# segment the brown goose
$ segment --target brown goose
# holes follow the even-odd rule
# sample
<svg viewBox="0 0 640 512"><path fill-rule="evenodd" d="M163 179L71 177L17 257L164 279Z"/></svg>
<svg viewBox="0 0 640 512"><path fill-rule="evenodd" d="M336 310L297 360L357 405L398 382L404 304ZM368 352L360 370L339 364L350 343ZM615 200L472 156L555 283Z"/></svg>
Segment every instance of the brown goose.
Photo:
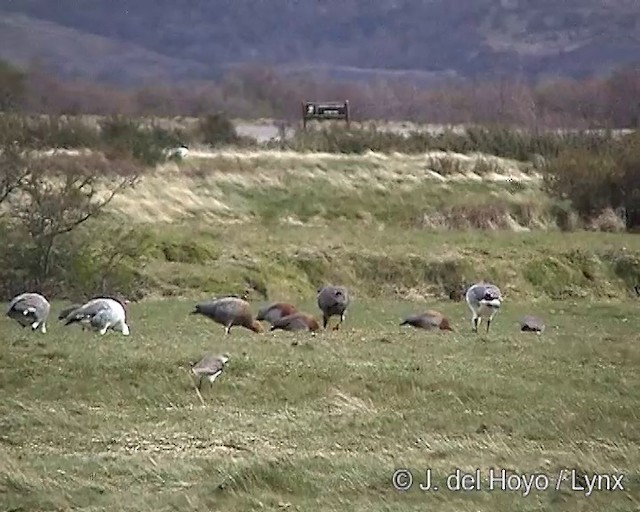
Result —
<svg viewBox="0 0 640 512"><path fill-rule="evenodd" d="M225 334L229 334L232 326L241 326L258 333L265 332L261 323L253 317L250 305L247 301L236 297L223 297L211 301L207 301L196 304L191 314L199 314L205 316L218 323L225 326Z"/></svg>
<svg viewBox="0 0 640 512"><path fill-rule="evenodd" d="M256 319L259 321L266 321L272 325L277 320L297 312L297 308L292 304L284 302L277 302L265 306L259 310Z"/></svg>
<svg viewBox="0 0 640 512"><path fill-rule="evenodd" d="M290 331L310 331L315 332L319 330L320 326L316 319L312 315L305 313L299 312L280 318L272 323L271 331L279 329Z"/></svg>
<svg viewBox="0 0 640 512"><path fill-rule="evenodd" d="M405 318L403 322L399 325L409 325L413 327L429 330L439 329L442 330L454 331L450 324L449 319L439 312L434 310L429 310L421 314L411 315Z"/></svg>

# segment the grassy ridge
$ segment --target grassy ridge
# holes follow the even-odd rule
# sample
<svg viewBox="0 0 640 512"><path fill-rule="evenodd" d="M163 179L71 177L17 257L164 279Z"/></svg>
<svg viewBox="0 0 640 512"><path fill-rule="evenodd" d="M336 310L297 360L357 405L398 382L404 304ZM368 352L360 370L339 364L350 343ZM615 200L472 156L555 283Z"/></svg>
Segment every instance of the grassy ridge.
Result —
<svg viewBox="0 0 640 512"><path fill-rule="evenodd" d="M152 294L170 295L236 293L248 287L256 290L255 297L306 296L325 282L342 282L364 296L445 296L450 289L481 277L494 280L508 293L521 298L544 296L559 299L571 297L625 298L633 294L633 286L640 281L640 245L634 236L621 234L541 232L516 233L509 231L434 233L419 229L377 228L335 222L330 226L271 226L237 224L195 227L188 224L152 229L142 272Z"/></svg>
<svg viewBox="0 0 640 512"><path fill-rule="evenodd" d="M412 293L415 297L446 294L448 290L482 276L498 281L508 292L525 298L540 295L557 298L593 295L603 298L627 297L640 277L640 248L634 238L615 234L561 233L557 226L571 214L546 195L531 164L493 157L454 154L386 155L371 153L361 156L270 151L246 152L219 151L164 165L133 190L115 199L111 206L113 215L125 216L147 235L147 263L143 270L149 290L164 295L231 292L247 287L256 289L259 296L306 295L325 282L343 282L369 297ZM480 174L476 171L488 163L492 171Z"/></svg>
<svg viewBox="0 0 640 512"><path fill-rule="evenodd" d="M355 220L366 217L389 223L420 224L426 215L442 211L451 213L451 220L442 227L456 227L455 208L463 207L478 213L490 202L493 208L484 208L489 216L520 215L518 221L530 225L547 220L526 218L525 210L538 210L542 218L549 206L539 196L538 178L530 164L487 156L437 152L423 154L418 156L371 153L367 155L337 155L325 153L302 153L271 151L243 152L205 152L178 164L172 163L163 166L127 195L119 197L113 204L114 209L138 221L174 221L203 215L222 220L246 220L271 221L292 216L304 222L312 218L329 222L341 217Z"/></svg>
<svg viewBox="0 0 640 512"><path fill-rule="evenodd" d="M0 385L7 398L0 405L0 488L7 511L80 508L118 510L316 510L423 510L426 505L442 510L582 510L586 503L609 510L631 510L639 503L640 431L636 420L639 352L635 338L639 327L635 304L589 306L540 302L533 307L510 300L497 318L491 336L469 334L469 316L464 304L431 303L451 316L458 331L450 335L403 330L397 325L402 315L427 307L406 301L372 301L361 298L355 302L343 333L326 332L315 338L287 333L259 336L240 329L224 339L221 328L203 319L189 319L190 301L152 301L132 306L132 338L111 335L101 338L53 324L47 337L32 335L3 320L4 343L0 352ZM625 472L627 492L595 493L590 499L570 490L535 492L525 497L516 492L441 493L396 492L390 478L397 467L409 467L416 475L429 466L438 480L456 468L487 471L490 467L555 475L560 468L576 468L584 472ZM203 392L207 406L201 407L185 369L206 350L231 351L232 361L215 388ZM541 313L549 320L548 332L541 337L517 333L516 319L525 312ZM303 309L315 312L313 301L307 300Z"/></svg>

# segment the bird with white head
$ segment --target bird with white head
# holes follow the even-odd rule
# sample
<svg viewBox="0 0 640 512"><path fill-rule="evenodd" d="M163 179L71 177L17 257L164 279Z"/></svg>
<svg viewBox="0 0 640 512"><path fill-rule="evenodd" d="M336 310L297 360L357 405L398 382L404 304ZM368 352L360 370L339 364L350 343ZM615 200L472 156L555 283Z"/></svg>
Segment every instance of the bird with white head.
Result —
<svg viewBox="0 0 640 512"><path fill-rule="evenodd" d="M473 315L472 320L473 331L477 332L483 317L487 319L487 334L492 321L502 306L502 295L500 289L496 286L490 283L484 282L480 282L469 287L466 293L466 301Z"/></svg>

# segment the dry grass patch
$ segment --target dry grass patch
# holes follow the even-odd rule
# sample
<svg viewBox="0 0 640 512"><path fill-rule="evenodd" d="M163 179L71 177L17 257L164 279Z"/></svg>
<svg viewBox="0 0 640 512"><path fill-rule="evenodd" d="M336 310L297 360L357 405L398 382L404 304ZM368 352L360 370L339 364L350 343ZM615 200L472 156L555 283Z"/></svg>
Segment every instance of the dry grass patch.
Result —
<svg viewBox="0 0 640 512"><path fill-rule="evenodd" d="M472 173L474 159L465 155L443 154L438 156L440 162L453 162L459 172L445 176L430 169L434 156L385 155L379 154L351 155L273 151L228 151L211 152L207 158L191 157L178 164L171 162L160 167L134 190L114 201L113 209L141 222L159 221L172 222L195 216L203 216L223 222L241 222L252 218L267 221L289 219L295 222L326 222L336 218L409 224L420 224L423 217L448 205L453 209L457 203L466 203L469 196L474 196L473 203L491 191L505 189ZM531 177L514 162L498 159L511 180L507 186ZM508 187L498 208L505 210L504 218L515 217L507 205L513 201ZM523 192L536 185L523 183Z"/></svg>

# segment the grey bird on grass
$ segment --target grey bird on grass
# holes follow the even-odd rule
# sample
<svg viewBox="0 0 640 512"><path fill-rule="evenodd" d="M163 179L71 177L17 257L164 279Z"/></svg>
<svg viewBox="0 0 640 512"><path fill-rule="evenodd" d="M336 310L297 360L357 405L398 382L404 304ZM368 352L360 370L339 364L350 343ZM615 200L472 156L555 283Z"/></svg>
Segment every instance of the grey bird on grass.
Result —
<svg viewBox="0 0 640 512"><path fill-rule="evenodd" d="M537 317L530 315L526 315L521 319L520 323L520 327L522 332L534 332L539 335L543 333L546 327L545 322L541 319Z"/></svg>
<svg viewBox="0 0 640 512"><path fill-rule="evenodd" d="M204 357L198 362L192 366L191 371L192 375L198 380L198 390L201 390L203 379L207 380L212 384L222 373L229 359L229 354L225 353L219 355L209 354Z"/></svg>
<svg viewBox="0 0 640 512"><path fill-rule="evenodd" d="M72 304L66 307L61 310L58 316L58 320L63 321L68 317L70 313L79 308L83 305L79 303L72 303Z"/></svg>
<svg viewBox="0 0 640 512"><path fill-rule="evenodd" d="M82 303L74 303L66 307L61 310L58 316L58 321L65 322L67 318L72 312L81 307L82 307ZM88 326L88 322L80 322L83 331L87 330Z"/></svg>
<svg viewBox="0 0 640 512"><path fill-rule="evenodd" d="M347 309L350 303L350 299L348 291L344 286L335 286L329 285L320 289L317 298L317 303L323 315L323 328L326 329L330 319L333 316L340 316L340 320L333 329L338 330L345 319Z"/></svg>
<svg viewBox="0 0 640 512"><path fill-rule="evenodd" d="M129 300L120 295L116 296L109 296L105 295L103 296L93 296L88 300L91 301L98 299L110 299L120 303L125 311L125 321L127 321L128 314L128 310L130 302ZM77 309L83 306L84 303L73 303L66 307L61 310L58 316L58 320L64 322L71 313ZM88 319L84 320L86 321L81 321L82 330L86 330L90 323Z"/></svg>
<svg viewBox="0 0 640 512"><path fill-rule="evenodd" d="M65 325L69 325L75 323L80 323L100 332L103 336L109 329L119 331L124 335L130 335L130 330L126 320L126 309L120 301L110 298L95 298L69 313L66 318Z"/></svg>
<svg viewBox="0 0 640 512"><path fill-rule="evenodd" d="M229 334L232 326L241 326L258 333L263 333L264 329L261 323L253 317L250 305L247 301L237 297L224 297L214 300L201 302L196 305L190 315L202 315L225 327L225 334Z"/></svg>
<svg viewBox="0 0 640 512"><path fill-rule="evenodd" d="M466 301L473 315L472 320L473 331L477 332L483 317L487 319L487 333L489 332L490 324L500 309L502 304L502 295L500 289L496 286L487 282L481 282L473 285L466 291Z"/></svg>
<svg viewBox="0 0 640 512"><path fill-rule="evenodd" d="M50 304L45 297L37 293L24 293L15 297L9 304L6 314L6 316L15 320L23 327L30 326L33 331L40 329L42 333L46 333L46 324L50 311Z"/></svg>

